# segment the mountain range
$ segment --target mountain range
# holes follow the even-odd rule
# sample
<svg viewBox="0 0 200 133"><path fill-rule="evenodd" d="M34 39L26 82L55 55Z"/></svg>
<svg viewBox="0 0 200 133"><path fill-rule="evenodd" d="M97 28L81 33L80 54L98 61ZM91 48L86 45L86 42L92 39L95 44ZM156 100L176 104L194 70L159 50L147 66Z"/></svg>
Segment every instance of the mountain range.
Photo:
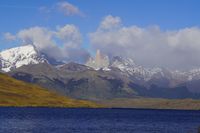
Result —
<svg viewBox="0 0 200 133"><path fill-rule="evenodd" d="M91 58L84 64L80 64L73 62L64 63L64 62L53 59L44 54L39 52L36 48L31 45L25 45L0 52L0 67L1 71L17 79L36 84L67 96L79 99L97 100L119 98L151 97L162 98L191 98L200 99L200 69L193 69L189 71L174 71L164 68L146 68L136 63L131 59L118 56L110 57L103 55L98 49L96 56Z"/></svg>

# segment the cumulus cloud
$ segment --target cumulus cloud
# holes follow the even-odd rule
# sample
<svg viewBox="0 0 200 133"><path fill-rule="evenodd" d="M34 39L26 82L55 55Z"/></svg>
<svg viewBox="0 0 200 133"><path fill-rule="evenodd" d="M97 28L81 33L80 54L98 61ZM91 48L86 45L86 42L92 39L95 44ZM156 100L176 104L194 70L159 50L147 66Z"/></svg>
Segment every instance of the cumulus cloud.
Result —
<svg viewBox="0 0 200 133"><path fill-rule="evenodd" d="M31 28L20 30L17 35L19 39L21 39L22 40L24 44L31 44L35 45L38 49L42 50L46 48L47 47L52 46L54 45L51 39L52 39L53 32L52 32L45 28L41 27L31 27Z"/></svg>
<svg viewBox="0 0 200 133"><path fill-rule="evenodd" d="M55 5L57 5L57 9L63 13L65 14L63 15L70 16L77 15L81 16L85 15L79 10L79 8L72 4L66 1L62 1L64 2L59 2Z"/></svg>
<svg viewBox="0 0 200 133"><path fill-rule="evenodd" d="M8 41L12 41L16 39L16 36L11 34L11 33L8 32L3 34L3 38Z"/></svg>
<svg viewBox="0 0 200 133"><path fill-rule="evenodd" d="M75 47L80 47L80 46L82 42L82 37L80 33L78 28L76 26L72 25L66 25L63 27L58 27L57 30L57 34L56 32L57 37L61 39L65 44L66 47L77 48Z"/></svg>
<svg viewBox="0 0 200 133"><path fill-rule="evenodd" d="M66 1L60 1L62 2L58 2L54 4L51 6L41 6L39 9L39 11L43 13L50 14L54 12L59 12L65 15L66 16L79 16L83 17L85 16L83 12L76 6Z"/></svg>
<svg viewBox="0 0 200 133"><path fill-rule="evenodd" d="M73 60L79 61L83 61L87 60L90 55L89 54L86 50L82 48L82 35L81 35L79 30L76 26L72 25L66 25L63 27L59 27L57 28L56 37L62 41L63 45L62 49L65 51L68 51L66 52L67 56L70 56L70 59Z"/></svg>
<svg viewBox="0 0 200 133"><path fill-rule="evenodd" d="M186 28L177 30L167 31L163 31L157 26L143 27L139 27L134 25L130 26L123 26L120 18L109 15L103 19L99 26L95 32L89 34L91 44L94 49L99 49L105 53L111 56L117 55L132 58L141 64L149 67L153 67L157 66L166 67L173 69L187 69L200 66L200 28L196 27Z"/></svg>
<svg viewBox="0 0 200 133"><path fill-rule="evenodd" d="M82 38L81 34L76 26L67 24L68 25L62 26L64 27L59 27L55 30L51 30L44 27L33 27L26 29L20 30L16 35L16 37L20 40L21 40L24 45L30 44L35 46L36 47L38 51L56 59L68 61L83 61L87 59L89 55L87 51L86 50L82 48Z"/></svg>
<svg viewBox="0 0 200 133"><path fill-rule="evenodd" d="M102 30L110 30L115 29L120 27L121 23L121 18L119 17L114 17L110 15L108 15L108 17L107 15L101 23L99 29Z"/></svg>

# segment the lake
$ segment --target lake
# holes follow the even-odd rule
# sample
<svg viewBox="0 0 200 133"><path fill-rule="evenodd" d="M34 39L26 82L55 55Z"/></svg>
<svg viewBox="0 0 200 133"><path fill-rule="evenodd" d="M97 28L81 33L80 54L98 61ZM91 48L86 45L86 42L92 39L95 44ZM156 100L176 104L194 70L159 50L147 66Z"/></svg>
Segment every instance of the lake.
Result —
<svg viewBox="0 0 200 133"><path fill-rule="evenodd" d="M200 127L200 111L193 111L171 110L155 110L133 109L77 109L55 108L24 108L4 107L0 107L0 133L197 133L198 127Z"/></svg>

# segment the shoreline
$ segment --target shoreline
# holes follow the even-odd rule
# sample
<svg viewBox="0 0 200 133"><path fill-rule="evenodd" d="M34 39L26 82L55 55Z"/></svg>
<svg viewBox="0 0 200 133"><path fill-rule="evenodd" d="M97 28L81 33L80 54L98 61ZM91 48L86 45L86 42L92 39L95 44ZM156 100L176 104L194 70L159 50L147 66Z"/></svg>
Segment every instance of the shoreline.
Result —
<svg viewBox="0 0 200 133"><path fill-rule="evenodd" d="M3 108L38 108L43 109L41 108L57 109L100 109L105 110L103 109L119 110L156 110L171 111L200 111L200 109L183 109L167 108L133 108L135 107L130 108L126 107L128 108L122 107L123 108L117 107L69 107L53 106L1 106L0 104L0 109Z"/></svg>

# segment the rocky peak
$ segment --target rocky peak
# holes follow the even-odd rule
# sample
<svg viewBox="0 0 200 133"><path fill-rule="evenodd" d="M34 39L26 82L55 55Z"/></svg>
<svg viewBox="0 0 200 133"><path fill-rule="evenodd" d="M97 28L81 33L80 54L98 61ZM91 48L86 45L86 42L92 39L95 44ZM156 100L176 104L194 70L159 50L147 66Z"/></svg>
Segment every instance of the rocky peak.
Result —
<svg viewBox="0 0 200 133"><path fill-rule="evenodd" d="M108 56L101 54L100 50L97 50L96 54L94 58L92 57L90 57L88 61L87 60L86 65L95 69L96 70L102 69L103 68L104 69L108 67L110 63L109 64L109 60Z"/></svg>

